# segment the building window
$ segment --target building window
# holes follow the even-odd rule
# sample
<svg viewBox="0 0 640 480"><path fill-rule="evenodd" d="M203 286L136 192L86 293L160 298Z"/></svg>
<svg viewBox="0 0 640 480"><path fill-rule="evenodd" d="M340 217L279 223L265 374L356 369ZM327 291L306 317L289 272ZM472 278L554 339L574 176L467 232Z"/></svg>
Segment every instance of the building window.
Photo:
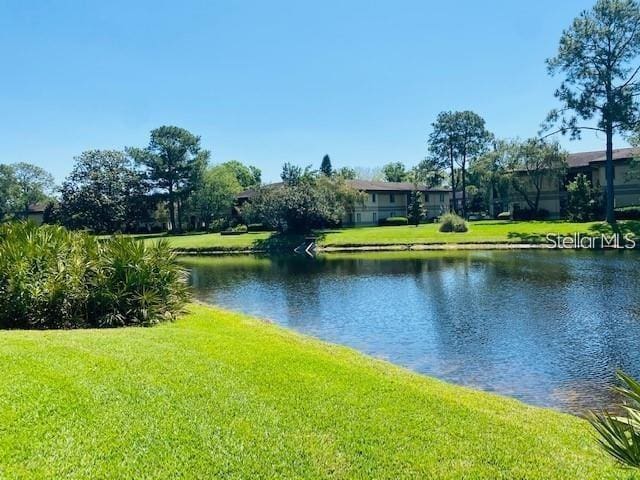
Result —
<svg viewBox="0 0 640 480"><path fill-rule="evenodd" d="M390 194L389 198L390 202L391 203L395 203L395 196L394 194Z"/></svg>
<svg viewBox="0 0 640 480"><path fill-rule="evenodd" d="M376 193L372 193L371 196L372 203L376 203Z"/></svg>
<svg viewBox="0 0 640 480"><path fill-rule="evenodd" d="M440 195L440 202L443 203L444 203L444 195L442 192Z"/></svg>
<svg viewBox="0 0 640 480"><path fill-rule="evenodd" d="M374 212L372 214L373 223L377 223L377 214L378 213Z"/></svg>
<svg viewBox="0 0 640 480"><path fill-rule="evenodd" d="M356 223L361 223L361 213L356 213Z"/></svg>
<svg viewBox="0 0 640 480"><path fill-rule="evenodd" d="M425 196L425 202L428 203L429 203L429 193L426 193Z"/></svg>
<svg viewBox="0 0 640 480"><path fill-rule="evenodd" d="M393 217L397 216L396 215L396 212L394 211L392 211L390 216Z"/></svg>

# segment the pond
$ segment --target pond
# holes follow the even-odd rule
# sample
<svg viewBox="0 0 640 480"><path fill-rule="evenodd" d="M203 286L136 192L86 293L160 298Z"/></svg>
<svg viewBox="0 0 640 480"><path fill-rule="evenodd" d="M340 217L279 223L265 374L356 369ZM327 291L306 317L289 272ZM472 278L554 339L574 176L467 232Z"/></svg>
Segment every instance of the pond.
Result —
<svg viewBox="0 0 640 480"><path fill-rule="evenodd" d="M195 295L201 301L252 314L324 340L346 345L414 370L452 382L515 397L525 402L581 414L587 409L608 407L614 400L609 389L614 383L617 367L640 377L640 256L638 252L598 251L464 251L454 252L379 253L327 255L316 258L234 256L185 258Z"/></svg>

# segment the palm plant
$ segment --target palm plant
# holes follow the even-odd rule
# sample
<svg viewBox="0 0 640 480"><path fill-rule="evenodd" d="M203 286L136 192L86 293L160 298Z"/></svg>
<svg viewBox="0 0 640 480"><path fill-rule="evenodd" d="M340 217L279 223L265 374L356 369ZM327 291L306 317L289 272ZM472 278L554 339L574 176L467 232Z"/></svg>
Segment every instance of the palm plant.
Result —
<svg viewBox="0 0 640 480"><path fill-rule="evenodd" d="M624 403L620 406L622 414L614 414L606 412L590 413L589 420L599 435L599 443L606 452L625 465L633 467L640 468L640 383L622 371L618 371L617 376L625 385L613 389L623 397Z"/></svg>
<svg viewBox="0 0 640 480"><path fill-rule="evenodd" d="M59 226L37 226L31 223L19 222L0 226L0 328L43 328L106 327L129 325L151 325L161 321L174 319L180 313L188 297L184 270L175 262L175 257L166 241L150 245L123 236L103 240L78 232L70 232Z"/></svg>

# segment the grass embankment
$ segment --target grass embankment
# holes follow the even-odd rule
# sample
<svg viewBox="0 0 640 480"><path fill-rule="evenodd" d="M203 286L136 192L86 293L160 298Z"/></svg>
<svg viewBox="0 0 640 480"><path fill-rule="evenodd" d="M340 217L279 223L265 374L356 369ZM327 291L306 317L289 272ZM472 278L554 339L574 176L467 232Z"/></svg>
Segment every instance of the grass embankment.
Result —
<svg viewBox="0 0 640 480"><path fill-rule="evenodd" d="M322 247L344 247L406 245L501 244L546 243L546 234L572 235L576 233L595 236L601 233L612 233L611 228L602 222L579 223L556 221L513 222L508 221L481 221L469 223L469 230L464 233L443 233L438 231L439 224L424 224L419 226L377 227L350 228L318 232L319 238L318 244ZM272 250L283 247L287 249L293 248L303 237L296 237L285 240L269 233L249 233L244 235L230 236L223 236L219 234L203 234L166 237L175 249L183 252L218 251ZM640 221L619 222L622 233L633 232L640 235ZM144 241L154 241L153 237Z"/></svg>
<svg viewBox="0 0 640 480"><path fill-rule="evenodd" d="M342 347L329 345L235 313L194 305L185 319L151 328L60 331L0 331L0 359L3 369L0 385L0 478L427 478L474 479L635 478L599 451L586 422L571 416L528 406L509 399L454 386L409 372Z"/></svg>

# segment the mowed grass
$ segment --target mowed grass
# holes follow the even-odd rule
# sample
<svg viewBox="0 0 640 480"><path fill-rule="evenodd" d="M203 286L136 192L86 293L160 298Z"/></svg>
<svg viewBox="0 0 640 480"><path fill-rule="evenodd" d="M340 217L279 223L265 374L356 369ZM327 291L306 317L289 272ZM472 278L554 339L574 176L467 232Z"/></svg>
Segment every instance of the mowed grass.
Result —
<svg viewBox="0 0 640 480"><path fill-rule="evenodd" d="M349 228L317 232L320 246L327 247L372 246L377 245L448 244L541 243L547 243L546 234L572 235L578 233L586 235L598 235L602 233L612 233L611 228L602 222L576 223L561 221L539 221L523 222L501 221L468 222L469 230L464 233L443 233L438 231L439 224L425 224L418 226L372 227ZM165 237L175 249L182 251L212 251L249 250L254 249L267 250L280 247L293 248L299 238L295 238L290 241L278 241L275 234L261 232L234 236L223 236L219 234L206 234L171 236ZM640 235L640 222L635 221L619 222L621 233L631 232ZM154 237L144 241L157 241Z"/></svg>
<svg viewBox="0 0 640 480"><path fill-rule="evenodd" d="M348 349L327 344L239 314L201 306L192 306L188 315L174 323L149 328L61 331L0 331L2 378L0 385L0 478L86 479L119 478L283 478L582 479L639 478L620 467L598 450L586 421L557 412L530 407L513 400L443 383L365 356Z"/></svg>

